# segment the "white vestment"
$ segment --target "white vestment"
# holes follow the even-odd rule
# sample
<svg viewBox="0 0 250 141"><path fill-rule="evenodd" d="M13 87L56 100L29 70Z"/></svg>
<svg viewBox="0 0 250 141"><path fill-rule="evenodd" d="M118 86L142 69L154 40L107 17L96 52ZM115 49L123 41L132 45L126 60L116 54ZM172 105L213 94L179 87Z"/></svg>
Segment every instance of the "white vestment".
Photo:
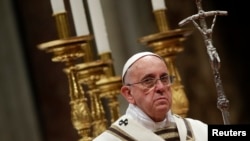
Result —
<svg viewBox="0 0 250 141"><path fill-rule="evenodd" d="M129 106L127 110L125 115L122 116L112 124L110 129L116 129L114 130L107 130L94 139L93 141L124 141L128 140L137 141L164 141L164 139L158 135L153 132L155 131L164 128L168 126L172 123L175 123L177 127L179 135L180 141L186 141L187 139L187 126L182 118L178 116L171 114L171 110L167 114L166 119L161 122L154 122L137 107L131 104L129 104ZM204 123L198 120L191 119L189 118L184 119L189 123L193 137L191 138L197 141L208 141L207 137L208 133L207 124ZM119 130L119 133L115 132Z"/></svg>

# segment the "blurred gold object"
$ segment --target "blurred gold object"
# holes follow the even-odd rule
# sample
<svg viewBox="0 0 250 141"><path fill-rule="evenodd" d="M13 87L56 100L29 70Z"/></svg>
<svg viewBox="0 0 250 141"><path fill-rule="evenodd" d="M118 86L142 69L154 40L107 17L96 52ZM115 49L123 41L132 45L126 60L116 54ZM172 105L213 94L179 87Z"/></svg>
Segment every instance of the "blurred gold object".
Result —
<svg viewBox="0 0 250 141"><path fill-rule="evenodd" d="M181 115L182 117L186 117L189 107L189 102L186 96L185 92L184 87L182 84L178 69L176 68L175 61L176 56L184 50L182 43L191 32L189 31L191 30L184 29L180 29L170 30L166 18L166 11L164 10L159 10L154 12L157 24L159 29L159 33L153 34L143 37L139 39L139 42L154 49L152 51L166 59L165 60L169 70L169 72L173 77L174 75L174 81L172 86L171 87L173 98L172 96L173 100L172 112Z"/></svg>
<svg viewBox="0 0 250 141"><path fill-rule="evenodd" d="M82 88L78 82L77 75L77 70L73 67L74 68L66 69L65 70L66 74L68 75L70 92L70 96L71 116L72 122L79 135L81 136L81 139L78 141L92 141L92 126L91 121L92 123L92 118L90 114L90 110L88 104L87 105L88 101L86 95L82 89Z"/></svg>
<svg viewBox="0 0 250 141"><path fill-rule="evenodd" d="M107 67L104 71L105 75L98 81L96 83L101 92L101 93L100 97L106 99L107 99L108 106L108 110L107 111L110 116L110 124L112 123L119 118L120 114L119 109L118 97L117 97L120 93L120 89L122 85L121 78L120 76L115 76L115 74L112 61L112 57L110 52L105 53L101 54L100 55L100 59L106 62L107 62Z"/></svg>
<svg viewBox="0 0 250 141"><path fill-rule="evenodd" d="M40 44L38 47L40 49L53 54L52 61L55 62L61 62L65 63L66 67L64 70L68 77L69 86L70 92L69 91L70 100L71 112L71 116L72 122L75 128L78 132L78 133L81 137L80 141L91 141L92 139L92 118L91 116L87 98L86 94L79 82L79 79L77 75L78 75L79 71L78 67L76 67L75 62L76 61L83 58L85 54L84 50L83 50L87 45L88 41L92 39L92 36L81 36L79 37L75 37L56 40Z"/></svg>
<svg viewBox="0 0 250 141"><path fill-rule="evenodd" d="M93 59L93 52L91 49L91 41L93 37L89 35L87 36L83 36L66 38L47 42L38 45L38 48L47 52L53 54L52 59L53 62L60 62L65 63L66 67L63 69L68 77L70 93L69 92L70 100L72 122L74 126L78 133L81 137L80 141L91 141L95 137L107 129L107 126L117 119L118 119L119 115L119 105L118 101L117 96L120 92L121 82L121 78L118 76L114 76L114 69L113 69L111 53L107 53L100 55L100 59L96 60ZM109 107L105 114L104 107L107 104ZM102 99L107 99L106 103L101 100ZM107 116L111 116L110 117L109 121Z"/></svg>
<svg viewBox="0 0 250 141"><path fill-rule="evenodd" d="M58 35L60 39L64 39L70 37L69 23L68 20L67 13L65 12L60 12L62 13L58 13L53 15L55 18L56 25L58 33Z"/></svg>
<svg viewBox="0 0 250 141"><path fill-rule="evenodd" d="M158 28L160 32L165 32L169 31L169 25L167 20L166 19L166 13L165 15L166 10L158 10L154 12L155 17Z"/></svg>
<svg viewBox="0 0 250 141"><path fill-rule="evenodd" d="M107 127L107 122L104 111L102 101L101 103L100 96L100 91L98 87L96 87L96 81L100 80L100 79L104 74L104 69L106 66L108 64L101 60L96 60L98 61L94 61L80 64L76 65L76 66L79 71L78 73L79 83L87 86L87 91L86 91L89 97L90 106L92 119L92 136L95 137L104 131Z"/></svg>

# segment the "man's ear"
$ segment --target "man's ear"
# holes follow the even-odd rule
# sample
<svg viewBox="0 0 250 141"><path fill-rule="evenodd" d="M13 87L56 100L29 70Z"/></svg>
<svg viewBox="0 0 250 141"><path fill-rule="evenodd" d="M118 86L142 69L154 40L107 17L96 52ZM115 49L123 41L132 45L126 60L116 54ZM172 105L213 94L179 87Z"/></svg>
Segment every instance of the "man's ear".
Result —
<svg viewBox="0 0 250 141"><path fill-rule="evenodd" d="M121 93L123 96L129 103L134 104L135 102L133 97L131 93L131 89L130 91L129 86L122 86L121 89Z"/></svg>

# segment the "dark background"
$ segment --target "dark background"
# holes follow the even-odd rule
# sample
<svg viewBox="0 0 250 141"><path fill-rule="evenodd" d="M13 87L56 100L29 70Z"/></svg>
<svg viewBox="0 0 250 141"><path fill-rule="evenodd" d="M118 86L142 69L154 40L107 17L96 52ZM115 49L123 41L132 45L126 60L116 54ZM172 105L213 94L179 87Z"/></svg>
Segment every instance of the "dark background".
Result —
<svg viewBox="0 0 250 141"><path fill-rule="evenodd" d="M61 69L65 66L60 63L55 63L51 61L51 54L48 54L38 49L37 45L41 43L57 39L57 33L49 0L38 1L30 0L12 0L13 6L17 20L20 36L29 76L32 86L33 99L35 102L36 110L38 117L39 125L41 129L43 140L48 141L62 141L77 140L78 136L72 125L70 118L70 113L67 78ZM222 82L225 89L225 93L228 97L230 101L230 111L233 124L237 124L250 123L250 116L248 108L249 92L249 52L248 52L250 28L248 22L249 14L247 1L225 0L217 0L207 1L203 0L204 4L204 10L223 10L228 11L228 16L224 17L218 16L214 32L214 42L222 61L222 66L220 70ZM180 67L180 72L183 77L183 82L187 92L190 103L190 109L189 116L200 119L211 124L222 124L221 113L216 108L216 93L213 85L213 80L203 80L197 74L202 69L196 61L199 61L199 56L202 52L197 52L197 44L203 45L194 41L202 39L198 32L194 31L185 45L189 47L185 51L180 57L178 67ZM170 21L173 28L179 28L177 24L181 20L197 12L192 0L180 0L173 2L167 1ZM138 7L133 8L140 12L141 8L145 4L146 9L150 6L150 2L140 1L134 2ZM196 88L200 88L197 93L201 92L211 94L211 100L201 95L195 95ZM150 27L140 34L147 35L155 31L156 27ZM123 16L117 21L124 22L128 22ZM194 7L191 10L187 8L187 2ZM212 75L205 77L212 79ZM185 64L180 63L185 59ZM120 8L119 2L115 2ZM185 13L186 8L190 11ZM210 69L205 71L211 72ZM69 15L69 19L73 18ZM204 87L200 87L201 83ZM209 6L206 7L207 2ZM126 55L129 56L128 52Z"/></svg>

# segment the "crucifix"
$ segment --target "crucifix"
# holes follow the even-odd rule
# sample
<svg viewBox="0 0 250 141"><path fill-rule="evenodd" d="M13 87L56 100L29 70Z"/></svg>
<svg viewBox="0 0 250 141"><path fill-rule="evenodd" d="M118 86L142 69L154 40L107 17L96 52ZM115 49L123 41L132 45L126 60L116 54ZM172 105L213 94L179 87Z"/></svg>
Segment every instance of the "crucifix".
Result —
<svg viewBox="0 0 250 141"><path fill-rule="evenodd" d="M213 46L212 37L213 30L216 20L217 16L223 16L227 15L227 11L209 11L205 12L202 7L201 0L196 0L197 10L198 8L198 13L187 18L179 22L179 26L182 26L190 22L192 22L195 27L199 30L204 40L211 66L214 76L214 80L217 92L217 107L222 113L223 120L224 124L230 124L229 117L229 111L228 113L229 107L229 101L225 96L219 71L220 65L220 59L215 47ZM208 28L205 18L210 16L213 16L213 20L210 28ZM199 23L195 22L199 19Z"/></svg>

